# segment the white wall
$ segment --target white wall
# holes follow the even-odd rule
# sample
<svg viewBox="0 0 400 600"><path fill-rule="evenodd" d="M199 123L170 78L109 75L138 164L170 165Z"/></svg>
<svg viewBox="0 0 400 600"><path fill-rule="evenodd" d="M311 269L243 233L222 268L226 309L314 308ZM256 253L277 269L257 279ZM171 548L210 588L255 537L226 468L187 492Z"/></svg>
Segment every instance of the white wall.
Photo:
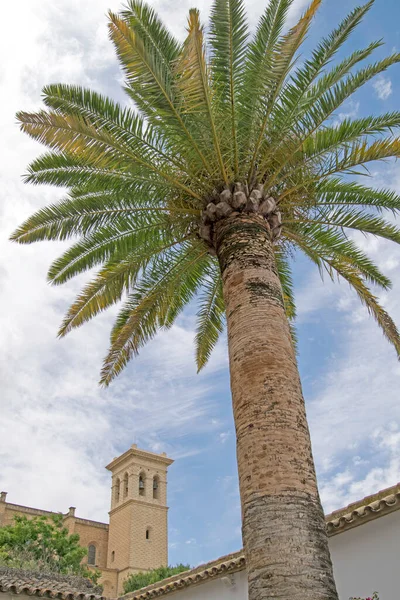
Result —
<svg viewBox="0 0 400 600"><path fill-rule="evenodd" d="M248 596L247 593L247 579L245 569L222 578L210 579L202 584L193 585L168 595L166 598L173 600L246 600Z"/></svg>
<svg viewBox="0 0 400 600"><path fill-rule="evenodd" d="M374 591L378 591L380 600L400 600L400 511L396 511L329 538L329 545L333 562L336 582L340 600L349 600L351 596L365 598L372 595ZM247 600L247 583L245 570L229 575L234 585L230 586L220 578L208 580L204 583L188 587L171 594L171 600Z"/></svg>
<svg viewBox="0 0 400 600"><path fill-rule="evenodd" d="M400 596L400 511L396 511L339 534L330 538L329 543L340 600L347 600L352 596L365 598L372 595L374 591L378 591L380 600L398 600Z"/></svg>

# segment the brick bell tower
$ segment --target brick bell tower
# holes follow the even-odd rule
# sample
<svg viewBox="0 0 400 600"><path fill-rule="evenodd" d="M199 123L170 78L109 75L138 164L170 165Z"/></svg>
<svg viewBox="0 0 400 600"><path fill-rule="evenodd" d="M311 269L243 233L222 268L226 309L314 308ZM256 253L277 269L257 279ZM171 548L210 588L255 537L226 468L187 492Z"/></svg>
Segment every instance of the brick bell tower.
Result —
<svg viewBox="0 0 400 600"><path fill-rule="evenodd" d="M132 573L168 565L167 486L167 468L174 462L164 454L158 454L138 449L134 443L130 449L115 459L106 467L112 474L111 508L110 513L107 564L107 569L116 569L118 573L118 594L123 591L123 581Z"/></svg>

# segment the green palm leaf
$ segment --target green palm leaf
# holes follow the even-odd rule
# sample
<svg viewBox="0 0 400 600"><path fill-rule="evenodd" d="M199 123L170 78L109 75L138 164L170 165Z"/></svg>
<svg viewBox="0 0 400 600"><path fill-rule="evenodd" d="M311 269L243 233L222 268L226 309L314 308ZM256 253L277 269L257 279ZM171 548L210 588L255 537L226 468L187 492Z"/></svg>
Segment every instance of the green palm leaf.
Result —
<svg viewBox="0 0 400 600"><path fill-rule="evenodd" d="M321 274L328 263L333 257L340 261L353 265L365 279L371 283L384 289L388 289L392 286L389 279L381 273L377 266L362 252L352 240L347 239L345 235L340 232L332 230L318 224L304 224L296 223L295 225L287 227L287 235L289 239L294 241L299 248L319 267ZM330 269L326 269L328 273Z"/></svg>
<svg viewBox="0 0 400 600"><path fill-rule="evenodd" d="M267 97L264 101L265 107L263 116L257 136L249 171L249 181L251 181L255 164L262 144L271 113L288 75L293 66L296 57L296 53L306 36L312 20L316 13L320 5L322 0L313 0L296 25L279 41L274 49L274 75L270 84Z"/></svg>
<svg viewBox="0 0 400 600"><path fill-rule="evenodd" d="M271 116L271 120L273 124L273 131L270 135L278 142L289 133L298 120L304 113L304 105L308 104L307 97L315 81L348 38L374 3L375 0L371 0L366 4L353 10L331 34L321 42L313 52L311 58L305 61L304 65L295 71L280 96L280 102L274 109ZM344 63L340 69L336 68L333 72L337 75L333 80L331 75L331 85L336 82L357 62L362 58L366 58L365 53L360 54L358 50L353 56L349 63ZM264 151L268 156L274 153L273 147L269 146ZM367 49L368 54L380 44L376 43Z"/></svg>
<svg viewBox="0 0 400 600"><path fill-rule="evenodd" d="M140 347L156 334L158 326L163 324L168 313L171 300L175 295L174 291L177 286L183 286L187 297L192 297L201 281L208 262L207 253L201 243L183 246L179 249L160 259L154 265L150 272L146 274L134 293L130 295L118 317L111 335L111 345L110 350L104 362L101 382L107 385L121 370L129 360L131 356L137 353Z"/></svg>
<svg viewBox="0 0 400 600"><path fill-rule="evenodd" d="M73 329L80 326L111 306L121 300L124 293L128 293L135 285L138 275L145 262L141 256L138 261L138 256L134 254L132 255L105 263L94 279L87 284L69 308L58 333L59 337L63 337Z"/></svg>
<svg viewBox="0 0 400 600"><path fill-rule="evenodd" d="M137 19L128 19L129 23L110 12L109 15L110 21L109 25L110 37L114 43L119 58L126 75L127 83L126 90L140 109L151 122L179 137L179 143L184 146L185 152L190 154L192 162L199 158L202 166L209 170L209 166L203 154L191 132L179 107L179 96L173 71L174 62L178 59L179 54L174 51L169 54L160 54L160 48L154 46L151 42L156 33L142 35L149 23L145 22L143 27L135 26ZM168 39L169 34L165 31L164 36Z"/></svg>
<svg viewBox="0 0 400 600"><path fill-rule="evenodd" d="M123 151L128 152L132 150L153 160L172 164L179 169L184 170L187 166L184 160L179 158L176 154L176 148L171 145L169 138L161 133L158 128L152 126L141 117L129 108L122 108L110 99L90 90L74 86L60 84L46 86L43 90L43 98L45 105L63 115L74 116L92 124L96 132L106 132L116 144L122 147Z"/></svg>
<svg viewBox="0 0 400 600"><path fill-rule="evenodd" d="M156 213L147 211L136 215L132 220L125 218L115 222L112 226L104 227L83 238L71 247L50 266L48 277L53 284L61 284L80 273L109 260L114 256L123 256L128 255L134 250L146 252L149 247L169 243L175 240L179 242L190 235L189 230L190 222L179 221L178 227L173 228L171 220Z"/></svg>
<svg viewBox="0 0 400 600"><path fill-rule="evenodd" d="M211 69L218 102L222 105L220 111L228 116L227 135L229 135L232 146L232 169L236 178L239 174L239 150L242 140L238 139L238 126L239 98L243 91L244 69L244 59L247 45L248 31L243 0L217 0L212 10L210 25L210 45L212 50Z"/></svg>
<svg viewBox="0 0 400 600"><path fill-rule="evenodd" d="M390 343L391 342L400 356L400 334L394 322L388 314L379 303L377 298L371 292L364 283L357 270L348 265L331 260L333 261L328 261L331 267L336 271L338 275L345 279L356 292L362 303L367 307L368 311L375 319L382 330L384 335Z"/></svg>
<svg viewBox="0 0 400 600"><path fill-rule="evenodd" d="M225 163L221 152L220 139L212 88L210 84L208 67L206 62L203 38L203 29L200 23L199 13L195 8L189 11L188 28L188 35L185 41L181 55L177 62L176 71L179 78L179 88L183 99L182 104L184 113L189 115L194 114L205 119L205 123L208 123L210 138L213 142L215 157L220 170L220 175L225 184L229 183Z"/></svg>
<svg viewBox="0 0 400 600"><path fill-rule="evenodd" d="M196 360L198 372L206 365L224 327L224 306L221 276L217 265L211 265L213 266L203 284L203 291L199 300L199 308L197 314L196 345Z"/></svg>
<svg viewBox="0 0 400 600"><path fill-rule="evenodd" d="M261 18L254 38L249 45L244 66L244 84L240 97L242 119L240 120L241 138L246 139L247 134L247 142L241 150L241 159L248 162L248 153L254 142L254 137L257 133L256 129L262 113L263 98L268 94L273 84L273 60L280 36L283 29L288 11L294 0L271 0Z"/></svg>
<svg viewBox="0 0 400 600"><path fill-rule="evenodd" d="M89 89L61 84L47 85L43 91L44 111L17 113L21 129L50 150L30 164L25 182L68 188L68 195L31 215L12 235L12 240L25 244L43 240L74 240L70 247L50 267L49 280L56 285L95 267L99 270L79 294L66 315L59 333L61 337L119 301L126 300L112 332L110 350L104 364L101 381L107 385L159 329L170 327L189 302L197 301L196 361L199 371L205 366L224 326L223 285L218 257L218 221L243 212L268 221L286 313L292 332L296 312L292 278L292 255L298 248L323 272L349 282L399 353L398 332L367 285L388 289L390 281L350 237L353 230L400 243L400 230L385 216L388 210L396 217L400 211L400 196L393 190L360 184L353 176L368 175L369 163L400 157L400 112L343 120L337 117L344 103L372 79L400 61L400 52L363 65L383 43L377 40L345 56L342 49L372 5L372 0L354 9L304 58L303 43L322 0L313 0L294 28L285 28L286 18L294 0L270 0L251 39L248 30L243 0L214 0L209 29L202 28L198 11L190 10L186 40L182 44L168 31L151 6L139 0L129 0L120 15L109 13L109 32L125 76L125 89L134 107L125 107Z"/></svg>
<svg viewBox="0 0 400 600"><path fill-rule="evenodd" d="M395 191L387 189L376 189L367 187L355 182L335 178L331 178L321 182L317 187L318 204L322 205L339 206L361 205L375 209L380 212L384 210L390 210L396 216L400 210L400 197Z"/></svg>

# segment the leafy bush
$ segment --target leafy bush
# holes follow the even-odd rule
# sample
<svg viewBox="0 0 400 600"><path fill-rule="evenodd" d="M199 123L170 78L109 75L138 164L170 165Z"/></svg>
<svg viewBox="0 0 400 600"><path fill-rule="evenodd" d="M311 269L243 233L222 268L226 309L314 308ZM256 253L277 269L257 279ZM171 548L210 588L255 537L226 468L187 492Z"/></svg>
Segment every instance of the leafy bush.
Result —
<svg viewBox="0 0 400 600"><path fill-rule="evenodd" d="M374 592L372 597L367 597L366 599L360 598L353 598L353 597L348 600L379 600L379 597L377 592Z"/></svg>
<svg viewBox="0 0 400 600"><path fill-rule="evenodd" d="M162 580L190 569L190 565L179 564L174 567L170 566L153 569L147 572L141 572L130 575L123 583L125 593L132 592Z"/></svg>
<svg viewBox="0 0 400 600"><path fill-rule="evenodd" d="M71 574L85 577L96 583L102 573L98 571L91 571L81 564L82 559L87 555L87 549L79 545L79 535L75 534L70 535L62 523L63 517L59 515L53 515L49 518L42 516L30 519L15 515L13 524L0 528L0 564L9 567L50 573Z"/></svg>

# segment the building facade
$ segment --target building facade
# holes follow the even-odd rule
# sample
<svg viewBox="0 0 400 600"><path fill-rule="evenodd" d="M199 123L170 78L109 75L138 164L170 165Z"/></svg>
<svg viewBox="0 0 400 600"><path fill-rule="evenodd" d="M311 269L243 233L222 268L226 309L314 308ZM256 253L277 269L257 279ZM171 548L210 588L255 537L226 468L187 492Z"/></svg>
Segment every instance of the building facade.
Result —
<svg viewBox="0 0 400 600"><path fill-rule="evenodd" d="M400 527L400 483L385 489L326 516L326 526L339 600L348 600L352 598L370 598L375 590L379 593L379 600L398 600L400 596L400 564L399 553ZM125 595L122 600L146 600L169 597L173 600L248 600L246 564L244 553L240 551L223 557L185 572Z"/></svg>
<svg viewBox="0 0 400 600"><path fill-rule="evenodd" d="M24 600L33 597L56 597L62 600L105 600L118 597L123 593L123 581L129 573L167 564L167 509L166 505L167 469L172 461L165 456L141 451L135 446L113 461L106 467L112 472L112 490L110 524L77 518L73 507L64 517L64 523L71 532L79 533L81 540L89 549L88 562L94 564L102 571L103 597L94 589L82 590L64 576L53 577L24 572L0 568L0 600L13 600L17 594ZM399 599L400 581L399 543L400 535L400 484L396 484L326 516L326 527L337 587L340 600L348 600L353 597L368 598L377 590L380 600L395 600ZM239 551L125 595L119 600L145 600L168 596L175 600L248 600L246 563L243 551ZM36 516L56 514L8 503L4 491L0 497L0 526L11 523L14 515Z"/></svg>
<svg viewBox="0 0 400 600"><path fill-rule="evenodd" d="M167 470L173 461L164 454L157 454L139 449L133 444L130 449L112 461L106 468L111 472L111 509L109 513L109 524L77 517L75 513L76 509L72 506L64 516L63 523L70 533L79 534L81 545L88 548L87 563L102 572L100 582L104 588L104 597L115 597L123 592L123 582L130 574L151 569L168 564L167 483ZM0 492L0 527L11 524L15 515L28 517L43 516L51 517L54 513L7 502L7 492Z"/></svg>

